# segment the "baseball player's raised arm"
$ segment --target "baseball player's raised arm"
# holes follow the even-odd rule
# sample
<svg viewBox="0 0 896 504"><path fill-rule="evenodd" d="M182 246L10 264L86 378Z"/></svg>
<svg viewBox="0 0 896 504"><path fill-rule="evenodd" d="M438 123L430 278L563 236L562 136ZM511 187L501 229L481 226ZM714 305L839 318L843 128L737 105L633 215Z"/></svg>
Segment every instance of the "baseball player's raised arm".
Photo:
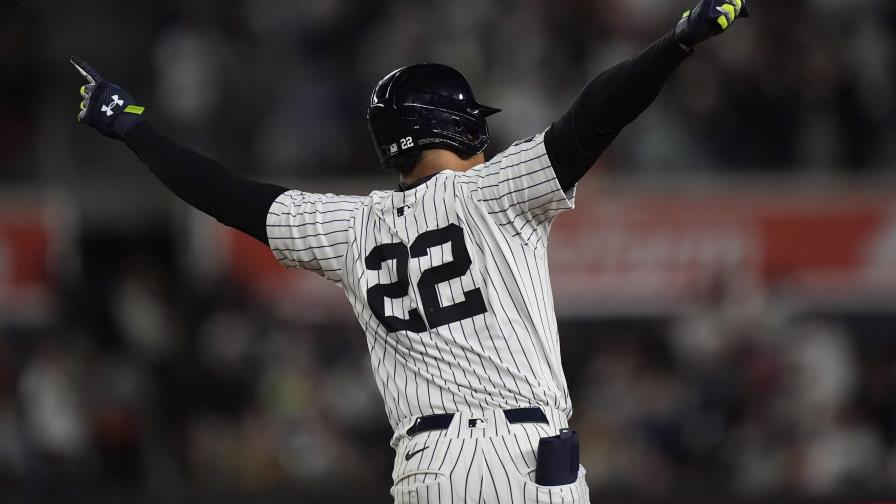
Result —
<svg viewBox="0 0 896 504"><path fill-rule="evenodd" d="M243 231L267 245L266 222L268 211L277 197L287 191L284 187L256 182L237 176L219 163L178 145L160 134L144 117L144 107L138 105L131 95L121 87L106 80L91 66L79 58L72 58L71 63L87 82L80 90L82 99L78 121L95 129L107 137L124 141L168 188L187 203L227 225Z"/></svg>
<svg viewBox="0 0 896 504"><path fill-rule="evenodd" d="M602 73L589 82L567 111L551 125L545 135L546 147L561 186L568 189L575 185L594 164L623 128L632 122L655 100L666 81L689 53L682 48L670 33L633 58Z"/></svg>
<svg viewBox="0 0 896 504"><path fill-rule="evenodd" d="M545 137L546 149L561 186L567 190L573 187L595 163L624 127L633 121L652 104L669 78L683 61L691 54L695 45L725 30L739 17L746 17L749 13L744 0L702 0L695 8L686 12L674 31L664 36L636 56L602 73L589 82L567 111L547 130Z"/></svg>
<svg viewBox="0 0 896 504"><path fill-rule="evenodd" d="M266 222L268 211L277 197L287 191L285 187L249 180L238 176L219 163L173 142L162 135L149 123L144 121L128 131L124 138L126 143L150 169L163 184L184 201L222 223L245 233L268 245Z"/></svg>

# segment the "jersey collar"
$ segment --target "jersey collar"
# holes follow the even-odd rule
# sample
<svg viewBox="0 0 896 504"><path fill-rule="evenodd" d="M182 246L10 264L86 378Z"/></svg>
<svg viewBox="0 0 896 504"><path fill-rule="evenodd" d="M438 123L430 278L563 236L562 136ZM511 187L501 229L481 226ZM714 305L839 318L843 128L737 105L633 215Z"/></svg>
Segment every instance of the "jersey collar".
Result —
<svg viewBox="0 0 896 504"><path fill-rule="evenodd" d="M421 178L409 184L402 182L398 187L398 192L404 192L409 191L418 187L424 184L433 178L440 174L436 173L431 175Z"/></svg>

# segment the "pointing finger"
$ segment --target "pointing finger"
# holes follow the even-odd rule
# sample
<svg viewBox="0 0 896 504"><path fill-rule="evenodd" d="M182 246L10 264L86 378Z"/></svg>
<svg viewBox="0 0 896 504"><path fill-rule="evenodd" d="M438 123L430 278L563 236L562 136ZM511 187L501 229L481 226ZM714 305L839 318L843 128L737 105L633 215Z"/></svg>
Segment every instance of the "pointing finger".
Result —
<svg viewBox="0 0 896 504"><path fill-rule="evenodd" d="M72 57L70 60L71 64L85 77L90 84L95 84L103 79L102 78L99 73L89 64L80 58L76 57Z"/></svg>

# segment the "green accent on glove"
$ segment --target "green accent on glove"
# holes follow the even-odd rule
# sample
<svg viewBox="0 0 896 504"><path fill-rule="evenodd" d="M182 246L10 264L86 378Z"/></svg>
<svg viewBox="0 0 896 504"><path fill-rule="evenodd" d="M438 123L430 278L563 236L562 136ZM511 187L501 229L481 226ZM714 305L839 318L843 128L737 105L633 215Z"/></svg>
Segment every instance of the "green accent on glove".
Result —
<svg viewBox="0 0 896 504"><path fill-rule="evenodd" d="M749 17L750 13L746 0L700 0L694 8L684 12L675 29L676 40L687 50L691 50L694 46L710 38L726 31L737 19Z"/></svg>

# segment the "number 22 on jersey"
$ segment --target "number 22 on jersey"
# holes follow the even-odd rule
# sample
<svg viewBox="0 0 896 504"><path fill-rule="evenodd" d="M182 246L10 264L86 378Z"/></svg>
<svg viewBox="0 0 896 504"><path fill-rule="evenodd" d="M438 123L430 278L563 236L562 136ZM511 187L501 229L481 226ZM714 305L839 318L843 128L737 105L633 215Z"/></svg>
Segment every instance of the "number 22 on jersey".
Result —
<svg viewBox="0 0 896 504"><path fill-rule="evenodd" d="M389 333L404 331L419 333L486 313L487 309L480 289L476 288L463 292L464 300L444 306L439 302L438 285L462 277L467 274L472 264L471 258L466 246L463 229L458 224L451 224L445 227L420 234L407 248L402 242L379 245L372 249L365 259L365 267L371 271L381 271L385 262L395 259L397 279L392 283L375 285L367 289L367 300L373 314ZM430 249L450 243L453 260L422 271L416 284L425 318L417 307L410 309L406 319L385 314L386 299L401 299L409 295L410 283L408 268L410 258L428 257Z"/></svg>

